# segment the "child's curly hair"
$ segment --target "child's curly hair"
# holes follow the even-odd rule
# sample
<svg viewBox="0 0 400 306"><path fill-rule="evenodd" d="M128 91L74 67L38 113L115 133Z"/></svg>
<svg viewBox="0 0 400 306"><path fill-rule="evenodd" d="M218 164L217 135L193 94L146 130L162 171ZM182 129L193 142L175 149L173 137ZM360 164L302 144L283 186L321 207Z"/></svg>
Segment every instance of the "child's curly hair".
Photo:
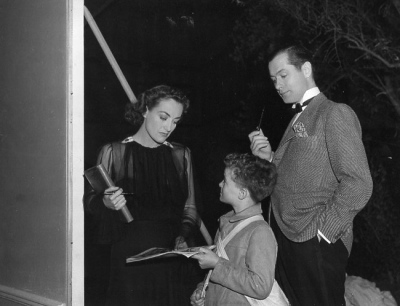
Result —
<svg viewBox="0 0 400 306"><path fill-rule="evenodd" d="M224 162L226 167L232 170L232 180L241 187L248 189L251 197L255 202L259 202L271 194L276 182L277 174L275 165L268 161L247 153L243 154L236 153L232 153L225 156Z"/></svg>

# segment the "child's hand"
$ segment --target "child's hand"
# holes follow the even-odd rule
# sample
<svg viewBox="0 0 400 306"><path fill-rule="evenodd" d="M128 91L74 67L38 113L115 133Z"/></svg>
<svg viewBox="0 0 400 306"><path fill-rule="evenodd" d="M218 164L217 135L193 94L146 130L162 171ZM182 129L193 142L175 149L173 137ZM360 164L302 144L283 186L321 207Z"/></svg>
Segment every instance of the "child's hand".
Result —
<svg viewBox="0 0 400 306"><path fill-rule="evenodd" d="M201 252L191 257L197 259L201 268L204 269L213 269L216 265L219 259L219 256L217 255L211 250L207 248L200 247L199 252Z"/></svg>
<svg viewBox="0 0 400 306"><path fill-rule="evenodd" d="M191 304L191 305L196 306L204 306L205 298L201 296L202 290L200 289L196 289L193 293L190 298Z"/></svg>

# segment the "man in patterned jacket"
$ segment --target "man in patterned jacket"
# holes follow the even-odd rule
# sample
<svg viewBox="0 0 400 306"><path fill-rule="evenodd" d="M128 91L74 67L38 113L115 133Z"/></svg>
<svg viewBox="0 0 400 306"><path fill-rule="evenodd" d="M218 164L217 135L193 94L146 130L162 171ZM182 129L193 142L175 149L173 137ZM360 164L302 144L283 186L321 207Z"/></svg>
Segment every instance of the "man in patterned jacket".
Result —
<svg viewBox="0 0 400 306"><path fill-rule="evenodd" d="M372 181L361 135L361 126L355 113L348 105L332 102L319 90L315 83L310 53L299 45L277 50L273 55L269 64L270 76L278 93L286 104L295 103L297 111L287 128L277 149L273 152L267 138L261 130L250 133L251 149L253 154L273 162L277 166L278 178L276 186L271 196L271 205L270 224L276 236L278 244L278 255L276 271L276 278L292 305L301 306L345 305L344 294L345 271L353 240L353 218L366 204L372 194Z"/></svg>

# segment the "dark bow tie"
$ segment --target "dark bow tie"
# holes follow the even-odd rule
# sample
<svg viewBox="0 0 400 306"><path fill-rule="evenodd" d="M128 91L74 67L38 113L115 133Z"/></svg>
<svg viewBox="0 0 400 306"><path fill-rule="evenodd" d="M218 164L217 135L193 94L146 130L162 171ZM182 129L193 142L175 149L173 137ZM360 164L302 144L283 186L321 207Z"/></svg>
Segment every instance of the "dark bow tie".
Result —
<svg viewBox="0 0 400 306"><path fill-rule="evenodd" d="M305 107L311 102L313 98L311 98L309 99L302 103L304 104L297 103L295 104L295 108L292 108L293 112L297 114L298 113L302 112L304 107Z"/></svg>

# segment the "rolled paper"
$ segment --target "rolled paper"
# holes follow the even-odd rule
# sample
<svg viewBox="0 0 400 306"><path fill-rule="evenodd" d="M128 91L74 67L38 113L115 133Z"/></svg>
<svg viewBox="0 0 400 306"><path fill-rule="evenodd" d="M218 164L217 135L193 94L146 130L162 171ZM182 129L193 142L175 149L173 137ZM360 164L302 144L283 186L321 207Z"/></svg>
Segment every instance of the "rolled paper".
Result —
<svg viewBox="0 0 400 306"><path fill-rule="evenodd" d="M133 219L133 218L129 210L126 205L121 208L120 212L119 212L121 217L124 222L129 223L134 220Z"/></svg>
<svg viewBox="0 0 400 306"><path fill-rule="evenodd" d="M90 184L97 194L103 194L105 190L109 187L115 186L115 185L109 174L102 164L98 165L90 168L84 171L84 175ZM131 215L129 210L125 204L119 212L121 218L124 222L128 223L132 221L133 219Z"/></svg>

